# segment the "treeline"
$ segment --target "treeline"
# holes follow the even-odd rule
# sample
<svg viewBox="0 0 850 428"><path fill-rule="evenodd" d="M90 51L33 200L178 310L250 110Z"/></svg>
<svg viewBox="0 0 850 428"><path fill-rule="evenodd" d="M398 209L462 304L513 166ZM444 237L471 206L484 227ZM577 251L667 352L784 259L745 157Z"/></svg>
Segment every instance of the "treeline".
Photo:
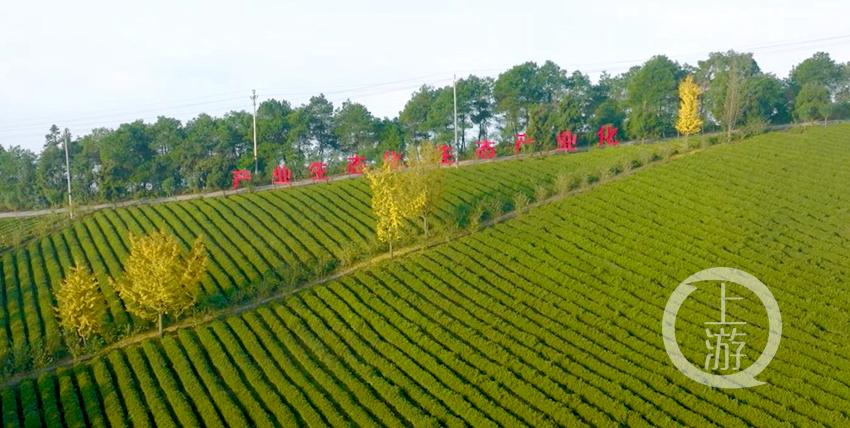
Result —
<svg viewBox="0 0 850 428"><path fill-rule="evenodd" d="M741 126L755 127L801 121L850 118L850 63L837 63L826 53L817 53L794 67L785 80L761 70L751 53L713 53L693 67L659 55L617 76L604 73L596 83L579 71L569 72L549 60L541 65L529 62L512 67L495 78L472 76L457 81L459 151L462 157L470 156L477 140L487 138L494 141L512 143L515 133L526 132L536 141L537 149L555 146L555 133L568 128L580 134L580 143L588 144L599 125L611 124L619 128L619 139L649 139L673 136L678 103L677 86L683 77L691 73L702 89L702 112L706 131L731 131ZM117 129L100 128L76 138L54 125L47 135L40 155L18 147L0 148L0 209L9 210L58 206L67 201L63 141L69 138L74 198L84 204L225 188L231 184L231 169L253 167L252 118L249 112L233 111L220 118L202 114L186 123L164 116L151 123L137 121L120 125ZM453 86L435 87L425 85L413 94L397 118L375 118L364 105L349 100L336 107L323 95L313 97L304 105L294 106L285 100L268 99L257 108L259 175L254 182L269 183L273 167L284 161L298 178L306 175L306 164L317 159L331 163L331 171L342 169L346 156L357 152L375 160L386 150L404 150L406 145L425 142L450 143L454 140ZM501 150L507 151L512 144L500 144Z"/></svg>

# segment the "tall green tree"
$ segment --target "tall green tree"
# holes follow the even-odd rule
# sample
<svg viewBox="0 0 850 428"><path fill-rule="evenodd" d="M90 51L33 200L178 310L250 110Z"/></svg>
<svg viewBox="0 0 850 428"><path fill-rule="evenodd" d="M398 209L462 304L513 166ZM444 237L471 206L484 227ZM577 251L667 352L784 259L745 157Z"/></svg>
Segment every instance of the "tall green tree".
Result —
<svg viewBox="0 0 850 428"><path fill-rule="evenodd" d="M591 89L591 95L593 109L587 121L588 129L584 132L592 138L597 130L602 126L609 124L619 129L619 138L624 139L629 137L628 133L624 126L626 116L627 94L626 88L630 78L640 67L636 66L626 72L616 76L612 76L607 73L603 72L598 81Z"/></svg>
<svg viewBox="0 0 850 428"><path fill-rule="evenodd" d="M850 118L850 61L841 65L841 78L834 96L832 112L832 116L837 119L846 119Z"/></svg>
<svg viewBox="0 0 850 428"><path fill-rule="evenodd" d="M225 173L226 179L218 185L222 187L231 183L230 170L237 168L253 170L253 119L251 113L244 111L233 111L225 114L218 123L218 132L219 152L223 167L220 171Z"/></svg>
<svg viewBox="0 0 850 428"><path fill-rule="evenodd" d="M430 86L424 85L417 90L407 102L399 115L399 120L405 131L406 135L412 143L417 144L432 137L430 127L429 114L436 95L435 90Z"/></svg>
<svg viewBox="0 0 850 428"><path fill-rule="evenodd" d="M35 175L39 193L44 199L48 206L56 206L61 205L64 201L66 190L66 171L64 151L62 136L57 125L51 125L48 135L45 135L45 143L39 156L37 162Z"/></svg>
<svg viewBox="0 0 850 428"><path fill-rule="evenodd" d="M300 178L304 173L302 169L305 165L306 161L310 154L310 141L309 114L304 105L296 108L289 114L288 121L290 125L290 130L288 134L289 145L293 148L294 155L292 159L283 158L287 164L291 166L293 175Z"/></svg>
<svg viewBox="0 0 850 428"><path fill-rule="evenodd" d="M207 114L202 114L186 123L186 140L174 152L180 175L186 182L189 189L198 191L212 186L209 178L210 172L213 168L212 164L218 155L217 146L217 119Z"/></svg>
<svg viewBox="0 0 850 428"><path fill-rule="evenodd" d="M153 158L152 139L144 122L140 120L120 125L118 129L104 137L100 142L101 166L97 185L103 199L112 200L127 197L133 195L141 195L148 192L148 186L151 182L152 174L150 167Z"/></svg>
<svg viewBox="0 0 850 428"><path fill-rule="evenodd" d="M180 177L173 152L185 139L184 129L180 121L173 118L161 116L151 125L149 130L152 140L151 148L155 156L151 164L151 177L153 193L171 195L182 189L182 181Z"/></svg>
<svg viewBox="0 0 850 428"><path fill-rule="evenodd" d="M802 118L826 118L832 115L833 111L837 113L837 117L850 117L850 63L844 65L835 62L827 52L817 52L811 57L806 59L792 69L789 75L788 84L794 104L794 114L797 119L806 120ZM827 93L827 105L823 105L822 94L824 87ZM804 90L808 85L808 89Z"/></svg>
<svg viewBox="0 0 850 428"><path fill-rule="evenodd" d="M102 140L114 131L104 128L95 128L90 133L78 138L70 144L69 148L72 176L72 190L75 202L81 203L101 202L99 190L96 185L100 180L101 162L100 149Z"/></svg>
<svg viewBox="0 0 850 428"><path fill-rule="evenodd" d="M790 121L789 102L786 94L787 87L784 81L771 74L762 73L751 77L745 82L744 89L746 93L742 108L743 121L749 123L760 121L770 124L786 123Z"/></svg>
<svg viewBox="0 0 850 428"><path fill-rule="evenodd" d="M722 127L730 135L733 130L744 121L745 117L743 112L744 106L751 104L748 88L751 84L750 79L761 74L760 68L750 53L741 53L733 51L725 52L712 52L707 60L699 61L695 74L696 80L703 89L703 103L707 111L706 123Z"/></svg>
<svg viewBox="0 0 850 428"><path fill-rule="evenodd" d="M552 61L547 60L544 64L537 69L532 79L534 95L532 102L543 103L550 103L557 102L566 92L569 86L577 84L572 80L577 77L575 74L569 78L566 71ZM578 73L578 77L581 78L581 73Z"/></svg>
<svg viewBox="0 0 850 428"><path fill-rule="evenodd" d="M405 138L405 133L403 127L398 118L389 119L384 117L376 122L376 127L377 144L364 151L365 155L370 158L375 159L382 157L385 152L389 150L393 150L397 152L403 152L407 146Z"/></svg>
<svg viewBox="0 0 850 428"><path fill-rule="evenodd" d="M332 103L322 94L318 96L311 97L309 101L304 107L304 112L308 130L308 134L313 144L315 156L324 161L333 150L338 149L338 141L334 132L334 108Z"/></svg>
<svg viewBox="0 0 850 428"><path fill-rule="evenodd" d="M431 140L439 144L448 144L453 142L454 138L454 94L452 86L446 86L434 90L431 104L428 113L426 121L428 132L431 136ZM461 111L462 102L458 98L458 120L459 134L463 132L465 118Z"/></svg>
<svg viewBox="0 0 850 428"><path fill-rule="evenodd" d="M799 64L793 67L789 75L789 88L794 98L798 95L804 86L809 83L813 83L827 88L831 98L839 89L845 76L841 65L835 62L828 53L822 52L817 52L811 57L806 59Z"/></svg>
<svg viewBox="0 0 850 428"><path fill-rule="evenodd" d="M794 115L798 120L805 121L812 121L820 119L826 121L830 115L831 109L831 102L827 86L813 82L807 82L800 90L795 99Z"/></svg>
<svg viewBox="0 0 850 428"><path fill-rule="evenodd" d="M561 97L559 101L545 104L538 104L532 107L527 133L540 149L554 148L558 132L564 130L571 130L575 132L580 132L584 125L586 103L578 96L568 95Z"/></svg>
<svg viewBox="0 0 850 428"><path fill-rule="evenodd" d="M268 99L260 103L257 109L257 123L258 157L259 168L262 178L270 179L274 167L282 161L287 161L295 157L289 136L291 128L290 115L292 111L291 105L285 100Z"/></svg>
<svg viewBox="0 0 850 428"><path fill-rule="evenodd" d="M720 119L721 123L725 129L727 139L731 139L732 133L739 121L741 116L741 111L744 104L744 88L746 76L741 67L739 61L733 61L726 75L725 84L725 91Z"/></svg>
<svg viewBox="0 0 850 428"><path fill-rule="evenodd" d="M526 128L530 115L531 108L540 102L544 95L541 85L547 80L537 76L538 66L533 62L528 62L515 66L500 74L494 83L493 92L497 111L504 116L505 121L504 128L507 135L514 134Z"/></svg>
<svg viewBox="0 0 850 428"><path fill-rule="evenodd" d="M457 150L461 153L467 152L467 132L475 125L478 129L478 139L486 138L488 124L494 116L494 111L492 91L492 79L484 79L471 75L466 78L458 80L455 88L448 86L432 90L426 123L427 134L433 142L440 144L448 144L454 142L455 112L455 92L456 92L458 139L458 145Z"/></svg>
<svg viewBox="0 0 850 428"><path fill-rule="evenodd" d="M493 94L493 89L494 81L490 78L482 78L472 75L467 78L459 80L457 84L459 107L459 115L465 119L460 123L465 124L467 118L470 124L477 127L477 139L480 140L486 138L489 125L495 114L495 108ZM461 133L461 152L466 152L465 125L461 125L464 132Z"/></svg>
<svg viewBox="0 0 850 428"><path fill-rule="evenodd" d="M18 146L13 146L7 149L0 149L0 175L4 180L3 186L0 186L0 207L9 210L16 210L38 206L39 198L33 190L35 186L35 180L34 171L37 157L34 153Z"/></svg>
<svg viewBox="0 0 850 428"><path fill-rule="evenodd" d="M375 139L375 119L369 111L364 105L346 100L338 109L335 114L334 125L334 132L339 143L339 149L343 154L362 153L369 148Z"/></svg>
<svg viewBox="0 0 850 428"><path fill-rule="evenodd" d="M571 96L577 99L580 104L583 115L587 116L587 112L591 111L593 106L605 98L605 95L600 93L594 86L589 76L578 71L575 71L568 77L565 90L561 96Z"/></svg>
<svg viewBox="0 0 850 428"><path fill-rule="evenodd" d="M661 54L654 57L641 66L631 77L627 85L626 103L630 111L625 125L630 135L640 139L657 138L675 135L674 125L678 104L677 85L685 73L681 66Z"/></svg>

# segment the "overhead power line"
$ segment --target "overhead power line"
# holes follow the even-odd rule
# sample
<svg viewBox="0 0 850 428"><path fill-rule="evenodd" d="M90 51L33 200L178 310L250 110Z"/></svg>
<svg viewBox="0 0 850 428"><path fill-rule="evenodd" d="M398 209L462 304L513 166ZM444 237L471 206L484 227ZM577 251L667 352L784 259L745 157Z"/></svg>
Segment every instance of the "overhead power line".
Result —
<svg viewBox="0 0 850 428"><path fill-rule="evenodd" d="M142 116L147 117L165 115L206 106L230 105L245 98L236 95L245 91L232 91L189 98L178 101L169 102L165 101L143 104L144 108L128 109L109 109L74 118L63 118L41 117L25 119L18 119L0 125L0 136L27 135L38 130L45 130L54 123L81 128L97 127L106 119L117 119L136 120ZM453 78L433 79L434 77L449 76L452 72L441 72L398 80L379 82L328 91L310 91L288 92L273 88L258 88L272 98L288 98L307 97L323 93L331 99L339 100L350 99L355 100L419 87L424 84L446 83ZM733 48L743 52L765 53L769 54L786 52L824 46L833 46L850 43L850 34L832 36L801 40L793 40L759 44ZM565 67L588 73L607 71L619 71L644 62L646 58L619 61L578 64L569 64ZM682 59L700 55L708 55L708 50L667 55L674 59ZM489 73L504 70L500 68L460 70L464 73Z"/></svg>
<svg viewBox="0 0 850 428"><path fill-rule="evenodd" d="M118 114L96 117L86 117L68 121L44 122L40 124L7 128L0 128L0 135L30 134L34 131L45 130L55 123L60 123L66 127L95 127L101 125L104 118L125 118L129 120L143 119L152 113L156 116L165 116L176 111L190 109L202 105L225 104L232 107L232 102L242 100L243 96L210 103L200 103L186 104L178 107L147 110L138 112ZM355 90L329 92L325 94L341 94L335 97L327 97L332 101L342 101L348 99L354 100L406 90L417 88L425 84L436 84L448 82L452 78L446 78L417 83L413 85L398 85L389 87L385 84L359 87ZM279 98L282 94L269 94L269 98ZM363 89L383 88L383 89L367 91Z"/></svg>

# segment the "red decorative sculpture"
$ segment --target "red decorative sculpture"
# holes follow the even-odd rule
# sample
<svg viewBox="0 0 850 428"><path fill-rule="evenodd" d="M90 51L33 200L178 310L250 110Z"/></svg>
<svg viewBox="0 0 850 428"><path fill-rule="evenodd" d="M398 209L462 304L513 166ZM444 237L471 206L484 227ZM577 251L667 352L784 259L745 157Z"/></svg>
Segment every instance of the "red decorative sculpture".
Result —
<svg viewBox="0 0 850 428"><path fill-rule="evenodd" d="M493 142L486 140L481 140L476 143L478 145L475 151L477 159L491 159L495 156L496 152L493 146Z"/></svg>
<svg viewBox="0 0 850 428"><path fill-rule="evenodd" d="M601 127L597 133L599 140L598 146L600 147L604 144L614 146L618 145L618 141L616 139L616 135L619 129L608 124Z"/></svg>
<svg viewBox="0 0 850 428"><path fill-rule="evenodd" d="M326 176L327 168L327 164L322 162L312 162L308 167L312 175L312 179L315 181L326 180L329 178Z"/></svg>
<svg viewBox="0 0 850 428"><path fill-rule="evenodd" d="M517 133L515 140L515 153L520 153L523 145L530 144L534 142L534 140L528 137L527 137L526 133Z"/></svg>
<svg viewBox="0 0 850 428"><path fill-rule="evenodd" d="M233 182L233 189L237 189L241 181L250 181L252 178L251 172L248 170L243 169L239 170L232 170Z"/></svg>
<svg viewBox="0 0 850 428"><path fill-rule="evenodd" d="M273 171L273 179L272 183L276 185L291 184L292 175L291 172L285 165L281 164L276 167Z"/></svg>
<svg viewBox="0 0 850 428"><path fill-rule="evenodd" d="M560 132L557 137L557 150L567 152L576 152L576 143L577 135L568 130Z"/></svg>
<svg viewBox="0 0 850 428"><path fill-rule="evenodd" d="M444 164L451 164L453 160L453 156L451 152L451 147L446 144L442 144L438 147L441 153L441 163Z"/></svg>
<svg viewBox="0 0 850 428"><path fill-rule="evenodd" d="M348 175L362 174L366 159L365 156L357 154L348 157L347 172Z"/></svg>
<svg viewBox="0 0 850 428"><path fill-rule="evenodd" d="M401 154L393 150L389 151L386 151L384 155L384 162L391 162L393 168L397 168L400 164L401 160Z"/></svg>

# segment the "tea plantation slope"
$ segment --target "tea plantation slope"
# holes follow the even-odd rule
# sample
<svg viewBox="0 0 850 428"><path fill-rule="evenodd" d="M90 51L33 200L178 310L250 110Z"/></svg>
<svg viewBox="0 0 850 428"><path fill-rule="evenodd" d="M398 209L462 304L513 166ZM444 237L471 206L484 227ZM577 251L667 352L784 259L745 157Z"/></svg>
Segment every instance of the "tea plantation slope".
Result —
<svg viewBox="0 0 850 428"><path fill-rule="evenodd" d="M91 362L2 390L0 407L5 425L248 425L464 425L481 426L618 425L750 425L847 426L850 422L850 337L848 271L850 163L847 129L834 128L759 137L739 144L717 147L601 186L444 245L361 271L351 276L286 297L282 301L168 337L114 351ZM779 353L759 378L767 384L737 391L707 388L682 376L670 363L661 340L661 319L667 298L680 281L695 272L711 266L734 266L756 275L770 287L781 308L785 324ZM680 332L702 333L702 320L717 317L717 307L700 301L676 323ZM758 325L756 311L742 314L743 320ZM698 340L682 346L703 346Z"/></svg>
<svg viewBox="0 0 850 428"><path fill-rule="evenodd" d="M101 211L16 249L0 252L0 373L10 373L44 365L67 352L52 308L56 305L54 293L74 260L88 267L98 278L103 294L107 343L140 327L147 329L127 313L108 279L122 274L122 263L128 252L128 234L145 233L162 228L172 231L187 249L196 236L204 236L210 258L209 270L202 282L203 295L200 307L222 306L276 287L290 285L321 274L337 265L374 252L374 219L371 213L368 186L363 180L355 179L311 186L226 197ZM536 185L548 185L561 173L580 181L589 175L597 177L613 167L618 172L634 162L645 163L674 152L681 142L665 142L657 144L621 147L584 153L479 164L458 168L446 168L445 189L440 209L430 221L434 230L463 225L471 208L482 200L492 201L501 206L518 192L533 194Z"/></svg>

